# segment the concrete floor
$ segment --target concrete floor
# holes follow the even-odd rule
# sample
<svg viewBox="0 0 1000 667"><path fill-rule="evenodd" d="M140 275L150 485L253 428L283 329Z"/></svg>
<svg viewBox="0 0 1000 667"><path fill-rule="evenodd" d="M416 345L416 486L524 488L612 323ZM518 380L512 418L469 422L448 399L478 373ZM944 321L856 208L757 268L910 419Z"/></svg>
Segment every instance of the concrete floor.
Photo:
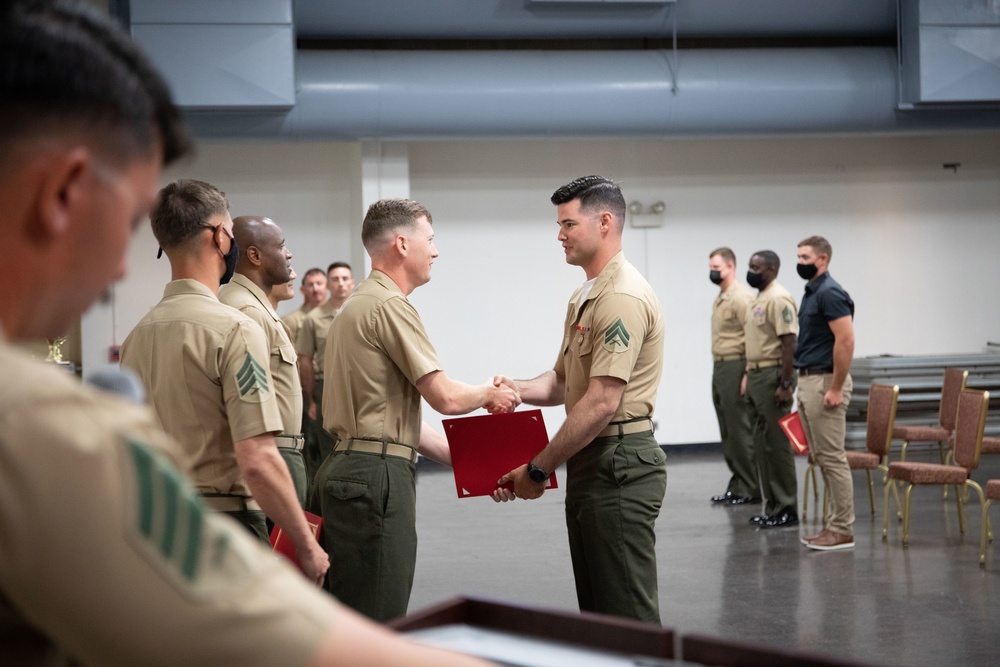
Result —
<svg viewBox="0 0 1000 667"><path fill-rule="evenodd" d="M714 507L708 497L723 491L729 475L718 451L668 451L668 486L663 510L656 527L662 624L681 634L695 632L810 652L858 662L892 665L996 665L1000 660L1000 544L988 547L985 570L978 565L981 508L975 494L966 510L966 535L959 534L954 500L943 502L940 487L914 489L909 547L901 546L901 524L891 520L888 542L882 540L882 497L876 481L876 517L871 516L863 473L855 473L856 546L853 550L823 553L807 550L799 541L800 532L818 532L817 502L809 500L809 518L798 527L760 531L747 522L761 507ZM418 559L410 613L461 594L544 608L577 610L563 515L563 490L550 490L541 499L496 505L488 498L458 499L450 469L423 463L419 466L417 496ZM1000 476L1000 457L985 457L973 478L980 482ZM916 451L907 457L912 460L937 460L937 451ZM800 498L806 460L798 458ZM1000 509L991 512L1000 532Z"/></svg>

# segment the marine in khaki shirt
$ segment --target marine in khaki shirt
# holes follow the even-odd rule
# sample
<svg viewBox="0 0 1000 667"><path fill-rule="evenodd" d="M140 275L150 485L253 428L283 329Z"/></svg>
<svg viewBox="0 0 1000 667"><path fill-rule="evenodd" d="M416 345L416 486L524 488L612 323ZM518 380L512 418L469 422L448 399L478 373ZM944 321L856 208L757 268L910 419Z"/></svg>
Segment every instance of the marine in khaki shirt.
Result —
<svg viewBox="0 0 1000 667"><path fill-rule="evenodd" d="M270 219L262 216L241 216L233 219L233 232L239 252L235 273L231 282L220 288L220 301L239 310L258 323L266 337L269 349L269 368L273 381L283 424L283 431L275 437L279 452L288 468L300 505L305 506L308 486L303 453L304 441L301 432L303 404L296 355L285 325L277 316L273 306L278 295L290 297L292 272L291 263L292 255L285 245L285 237L281 228Z"/></svg>
<svg viewBox="0 0 1000 667"><path fill-rule="evenodd" d="M330 369L351 367L351 374L337 373L338 391L325 392L324 401L325 429L336 434L342 442L355 438L401 443L415 449L419 442L421 425L421 396L416 387L417 380L431 372L441 370L437 355L417 312L393 281L380 271L374 271L355 291L350 309L345 309L335 322L334 335L326 342Z"/></svg>
<svg viewBox="0 0 1000 667"><path fill-rule="evenodd" d="M724 460L731 473L724 493L710 497L713 503L735 506L759 502L761 497L758 473L754 453L753 441L742 384L746 368L746 352L744 326L750 304L754 297L750 290L736 278L736 255L727 247L721 247L709 253L710 280L721 288L713 303L711 319L712 371L712 399L718 422Z"/></svg>
<svg viewBox="0 0 1000 667"><path fill-rule="evenodd" d="M230 283L220 288L219 301L238 310L254 320L264 331L269 351L269 367L283 427L282 434L289 436L300 436L302 405L301 387L297 371L296 354L285 327L274 311L263 291L243 274L237 272Z"/></svg>
<svg viewBox="0 0 1000 667"><path fill-rule="evenodd" d="M294 347L297 343L297 336L307 315L317 307L325 302L327 297L327 280L326 273L320 268L310 268L303 276L300 291L303 295L304 299L303 305L294 311L281 318L288 328L289 338Z"/></svg>
<svg viewBox="0 0 1000 667"><path fill-rule="evenodd" d="M323 539L332 560L327 588L343 603L375 620L386 621L407 612L416 561L416 506L415 479L417 451L441 463L452 463L445 437L421 422L421 398L440 414L461 415L483 407L493 412L513 410L519 400L510 386L470 385L451 379L444 373L418 314L407 296L430 279L431 266L438 255L429 211L413 200L385 199L370 205L362 225L362 240L372 260L372 272L347 301L331 325L325 355L327 392L323 396L324 427L339 437L334 452L324 460L315 477L310 506L324 517Z"/></svg>
<svg viewBox="0 0 1000 667"><path fill-rule="evenodd" d="M734 281L731 285L717 296L713 303L711 322L712 355L715 360L732 358L746 359L746 351L744 322L754 297L753 293L742 282Z"/></svg>
<svg viewBox="0 0 1000 667"><path fill-rule="evenodd" d="M610 421L618 422L652 415L662 370L663 342L663 323L658 299L647 282L620 252L611 259L597 277L587 295L580 289L571 297L564 326L563 346L554 366L556 373L565 378L566 393L565 404L567 411L572 410L586 392L592 376L614 377L626 382L623 397Z"/></svg>
<svg viewBox="0 0 1000 667"><path fill-rule="evenodd" d="M579 609L658 623L660 618L654 528L666 490L666 458L653 433L653 412L662 371L664 328L661 305L648 282L625 258L622 247L626 200L615 182L595 175L577 179L553 192L561 245L568 263L583 268L587 281L571 297L565 319L563 341L553 368L532 379L513 382L501 375L494 382L512 382L526 404L566 406L567 419L545 448L530 461L499 478L498 487L512 481L517 498L540 498L550 473L566 462L566 521ZM494 500L505 500L495 491Z"/></svg>
<svg viewBox="0 0 1000 667"><path fill-rule="evenodd" d="M334 600L317 595L302 576L278 561L236 524L208 510L171 461L181 448L160 430L148 409L85 387L65 373L33 361L3 342L0 334L0 362L7 380L0 384L0 457L0 630L0 665L62 664L67 654L85 663L106 665L205 664L205 657L238 647L248 661L261 664L304 664L315 651L339 613ZM30 624L21 611L30 608Z"/></svg>
<svg viewBox="0 0 1000 667"><path fill-rule="evenodd" d="M790 412L795 382L793 359L798 325L796 304L786 289L776 282L781 260L773 251L758 251L750 258L747 283L760 291L752 303L745 324L747 356L747 370L745 390L748 412L754 436L754 449L761 482L761 489L765 499L764 512L751 518L751 522L763 529L790 527L798 525L797 506L797 481L792 451L778 421Z"/></svg>
<svg viewBox="0 0 1000 667"><path fill-rule="evenodd" d="M781 347L780 336L798 333L797 307L790 293L781 285L776 282L770 282L752 301L748 313L745 327L747 358L748 362L781 361Z"/></svg>
<svg viewBox="0 0 1000 667"><path fill-rule="evenodd" d="M163 298L134 328L121 346L121 364L136 372L143 380L151 405L165 430L181 444L180 461L196 488L203 493L251 497L251 493L238 466L233 443L264 433L280 433L284 426L268 366L270 354L264 335L258 324L242 313L221 303L209 289L197 281L183 279L170 282L165 288Z"/></svg>
<svg viewBox="0 0 1000 667"><path fill-rule="evenodd" d="M341 309L328 301L312 310L303 319L296 336L296 351L298 355L311 358L314 379L320 381L324 380L324 358L326 347L326 341L330 325Z"/></svg>

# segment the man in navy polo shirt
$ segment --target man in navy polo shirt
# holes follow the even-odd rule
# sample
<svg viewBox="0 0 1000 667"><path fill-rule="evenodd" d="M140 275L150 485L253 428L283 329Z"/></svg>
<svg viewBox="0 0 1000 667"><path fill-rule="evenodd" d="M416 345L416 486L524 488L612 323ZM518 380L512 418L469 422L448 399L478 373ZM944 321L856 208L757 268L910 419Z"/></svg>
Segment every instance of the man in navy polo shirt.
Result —
<svg viewBox="0 0 1000 667"><path fill-rule="evenodd" d="M799 335L793 363L798 372L798 404L803 427L814 463L820 468L831 499L831 510L822 532L801 538L808 548L824 551L854 548L853 527L855 517L853 503L853 481L845 453L846 411L851 397L853 384L849 372L854 350L853 318L855 307L850 296L827 271L833 248L824 237L812 236L799 243L797 272L807 283L799 311Z"/></svg>

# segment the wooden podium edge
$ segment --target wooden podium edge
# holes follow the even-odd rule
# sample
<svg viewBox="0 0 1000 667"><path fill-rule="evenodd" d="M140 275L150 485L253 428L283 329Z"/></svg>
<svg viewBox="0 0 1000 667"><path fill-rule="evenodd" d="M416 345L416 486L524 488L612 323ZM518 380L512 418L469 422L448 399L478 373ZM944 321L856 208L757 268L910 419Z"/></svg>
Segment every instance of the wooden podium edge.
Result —
<svg viewBox="0 0 1000 667"><path fill-rule="evenodd" d="M386 625L399 633L452 624L466 624L478 627L499 630L628 654L674 659L674 631L653 624L587 612L578 613L525 607L478 598L461 596L391 621Z"/></svg>

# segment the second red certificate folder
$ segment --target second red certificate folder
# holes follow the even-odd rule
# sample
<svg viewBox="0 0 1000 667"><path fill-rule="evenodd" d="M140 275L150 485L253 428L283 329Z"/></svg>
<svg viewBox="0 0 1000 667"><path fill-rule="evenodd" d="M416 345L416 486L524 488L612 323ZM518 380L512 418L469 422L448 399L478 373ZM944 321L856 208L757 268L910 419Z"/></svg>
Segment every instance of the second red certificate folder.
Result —
<svg viewBox="0 0 1000 667"><path fill-rule="evenodd" d="M497 480L508 472L528 462L548 444L548 437L540 409L508 413L447 419L442 422L451 453L457 492L460 498L489 495L497 488ZM554 472L550 475L546 488L557 488L557 482Z"/></svg>

